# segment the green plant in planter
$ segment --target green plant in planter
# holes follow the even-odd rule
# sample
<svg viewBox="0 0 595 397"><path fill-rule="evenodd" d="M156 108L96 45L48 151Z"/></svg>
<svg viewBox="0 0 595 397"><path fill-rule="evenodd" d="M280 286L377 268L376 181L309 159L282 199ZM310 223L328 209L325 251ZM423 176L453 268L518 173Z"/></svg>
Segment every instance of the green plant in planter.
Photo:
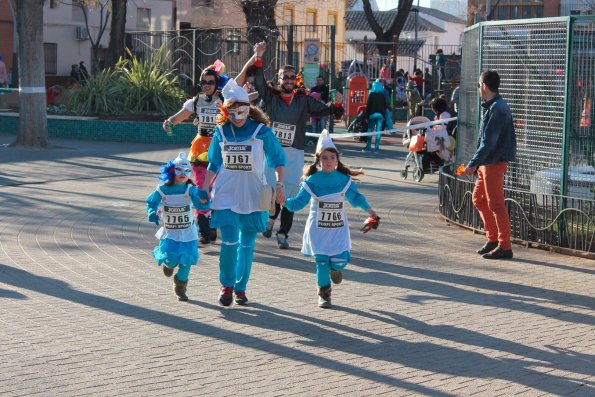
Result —
<svg viewBox="0 0 595 397"><path fill-rule="evenodd" d="M80 115L144 116L162 116L171 114L176 112L185 98L184 93L178 88L178 79L175 73L174 65L168 66L169 53L164 51L163 45L149 60L140 60L128 52L131 59L120 59L113 69L105 69L96 76L88 80L86 84L74 93L70 102L70 107Z"/></svg>
<svg viewBox="0 0 595 397"><path fill-rule="evenodd" d="M70 100L69 105L73 110L79 114L86 115L120 115L124 114L123 109L124 104L123 100L126 90L125 84L121 82L117 74L112 69L106 69L94 77L88 80L84 86L74 91Z"/></svg>
<svg viewBox="0 0 595 397"><path fill-rule="evenodd" d="M175 64L168 67L168 61L171 57L169 52L165 52L163 46L148 60L139 60L131 54L131 59L120 62L115 66L120 76L120 79L126 83L128 89L127 94L124 98L124 106L135 114L158 113L162 115L168 115L176 112L186 97L178 85L178 79L174 68Z"/></svg>

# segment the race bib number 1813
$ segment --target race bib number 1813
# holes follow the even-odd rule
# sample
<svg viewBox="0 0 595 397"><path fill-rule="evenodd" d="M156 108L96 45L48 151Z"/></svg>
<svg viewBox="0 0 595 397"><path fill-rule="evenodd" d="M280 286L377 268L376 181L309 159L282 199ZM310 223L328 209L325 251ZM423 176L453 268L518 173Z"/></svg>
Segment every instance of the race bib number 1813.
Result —
<svg viewBox="0 0 595 397"><path fill-rule="evenodd" d="M275 135L282 146L292 146L295 138L296 129L296 125L282 123L278 122L273 122L272 127Z"/></svg>

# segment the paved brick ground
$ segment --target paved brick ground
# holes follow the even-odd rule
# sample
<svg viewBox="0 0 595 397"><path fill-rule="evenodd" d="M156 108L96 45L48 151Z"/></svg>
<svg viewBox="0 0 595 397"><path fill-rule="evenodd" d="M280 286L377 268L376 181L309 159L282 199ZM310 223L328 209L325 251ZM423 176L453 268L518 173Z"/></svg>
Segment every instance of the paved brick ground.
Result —
<svg viewBox="0 0 595 397"><path fill-rule="evenodd" d="M387 138L380 155L363 155L354 141L341 143L344 162L367 171L359 187L383 218L380 230L364 236L356 230L366 214L350 209L353 241L353 261L344 273L345 282L333 290L333 310L317 309L314 264L298 252L306 213L297 213L289 251L279 251L272 239L258 238L253 272L248 291L250 306L223 308L217 305L218 281L218 244L201 249L201 261L191 274L188 304L175 301L170 283L151 260L155 227L145 220L144 199L154 188L159 165L185 147L53 140L53 150L0 149L0 342L0 396L137 396L256 395L260 396L319 395L442 395L554 395L595 396L595 262L516 246L514 261L488 262L473 252L483 241L483 237L443 222L437 214L436 176L429 176L421 183L400 180L399 172L405 154L395 139ZM14 137L0 134L0 144L10 142Z"/></svg>

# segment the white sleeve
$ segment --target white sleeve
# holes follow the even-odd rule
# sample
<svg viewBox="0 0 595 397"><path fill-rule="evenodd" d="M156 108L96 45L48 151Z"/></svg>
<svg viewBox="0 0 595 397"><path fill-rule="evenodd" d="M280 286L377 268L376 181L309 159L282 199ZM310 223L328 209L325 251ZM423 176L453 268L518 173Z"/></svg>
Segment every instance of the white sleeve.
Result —
<svg viewBox="0 0 595 397"><path fill-rule="evenodd" d="M188 111L194 113L195 110L193 109L194 99L194 98L187 100L183 105L183 109Z"/></svg>

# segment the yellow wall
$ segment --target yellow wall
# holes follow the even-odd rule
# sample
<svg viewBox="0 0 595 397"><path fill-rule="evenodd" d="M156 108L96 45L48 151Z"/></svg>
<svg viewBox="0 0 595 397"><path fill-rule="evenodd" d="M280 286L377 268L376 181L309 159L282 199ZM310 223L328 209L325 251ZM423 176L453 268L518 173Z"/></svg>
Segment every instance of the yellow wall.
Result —
<svg viewBox="0 0 595 397"><path fill-rule="evenodd" d="M309 25L312 20L315 25L335 25L335 38L336 46L339 51L342 48L345 41L345 19L346 5L345 0L330 0L326 1L312 0L306 0L299 2L282 1L277 4L275 15L278 27L291 24L296 25ZM300 38L320 38L322 42L323 52L328 53L327 49L330 45L330 36L327 38L327 31L315 30L311 31L306 30L305 34L301 33L295 38L294 51L298 52L303 56L303 47ZM340 60L336 60L335 68L339 68ZM324 59L320 59L324 63L330 60Z"/></svg>
<svg viewBox="0 0 595 397"><path fill-rule="evenodd" d="M307 16L308 12L315 13L315 25L332 25L330 15L335 15L336 23L336 33L335 42L340 43L345 42L345 0L330 0L326 1L312 0L305 0L300 2L280 1L277 6L276 11L276 18L278 26L291 24L296 25L308 25ZM293 21L287 20L288 10L291 10L293 15Z"/></svg>

